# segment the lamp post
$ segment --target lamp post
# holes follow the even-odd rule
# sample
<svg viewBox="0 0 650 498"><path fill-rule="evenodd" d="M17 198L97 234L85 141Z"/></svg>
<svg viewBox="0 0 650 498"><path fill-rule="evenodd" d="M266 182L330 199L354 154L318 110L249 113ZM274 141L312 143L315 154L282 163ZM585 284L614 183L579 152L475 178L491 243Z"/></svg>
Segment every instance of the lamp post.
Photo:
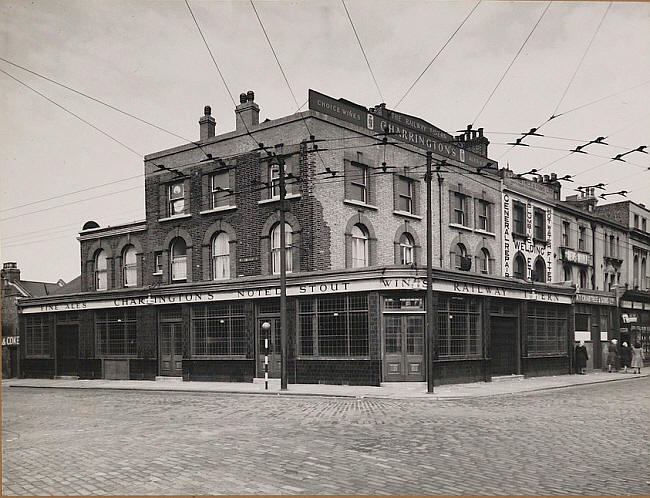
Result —
<svg viewBox="0 0 650 498"><path fill-rule="evenodd" d="M269 336L271 325L267 320L260 326L264 334L264 345L265 349L264 364L264 370L265 390L268 390L268 373L269 351Z"/></svg>
<svg viewBox="0 0 650 498"><path fill-rule="evenodd" d="M432 230L432 208L431 195L432 167L432 153L428 150L426 167L427 165L426 178L427 190L426 207L427 215L426 226L427 248L426 256L427 262L427 279L426 302L426 312L425 355L426 367L427 393L433 393L434 387L434 371L433 367L434 353L433 341L434 337L434 309L432 281L433 277L432 272L432 245L433 241Z"/></svg>

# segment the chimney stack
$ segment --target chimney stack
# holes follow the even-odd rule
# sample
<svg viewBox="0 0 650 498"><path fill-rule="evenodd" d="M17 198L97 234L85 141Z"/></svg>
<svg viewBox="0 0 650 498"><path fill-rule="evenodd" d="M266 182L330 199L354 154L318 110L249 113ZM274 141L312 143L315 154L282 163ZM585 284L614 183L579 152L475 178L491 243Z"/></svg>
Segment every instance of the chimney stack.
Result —
<svg viewBox="0 0 650 498"><path fill-rule="evenodd" d="M245 132L250 129L250 128L259 124L259 106L254 101L254 92L250 90L246 93L240 93L240 105L236 106L235 110L236 118L236 131L240 132L241 131Z"/></svg>
<svg viewBox="0 0 650 498"><path fill-rule="evenodd" d="M20 271L17 266L17 262L5 262L2 269L1 273L1 277L8 282L13 282L20 281Z"/></svg>
<svg viewBox="0 0 650 498"><path fill-rule="evenodd" d="M216 123L215 119L211 115L211 106L204 106L204 116L201 117L199 121L200 129L200 141L204 142L211 138L215 137L215 129Z"/></svg>

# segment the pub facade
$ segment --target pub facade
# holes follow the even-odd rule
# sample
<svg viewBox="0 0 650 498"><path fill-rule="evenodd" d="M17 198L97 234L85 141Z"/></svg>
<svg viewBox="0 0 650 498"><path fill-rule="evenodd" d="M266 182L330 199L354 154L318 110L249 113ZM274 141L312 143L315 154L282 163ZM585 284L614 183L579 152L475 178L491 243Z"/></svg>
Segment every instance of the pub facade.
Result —
<svg viewBox="0 0 650 498"><path fill-rule="evenodd" d="M181 378L185 380L244 381L263 376L264 343L269 338L270 376L280 376L279 262L282 249L287 254L287 325L289 382L378 385L382 382L425 381L425 306L435 306L434 368L436 383L487 381L498 375L536 375L570 373L574 326L573 287L502 273L502 182L494 161L487 159L488 142L479 128L454 137L418 118L388 110L383 105L370 109L310 91L309 111L261 123L252 91L242 95L235 111L236 131L215 135L216 122L207 107L199 122L200 141L149 155L145 159L145 220L107 228L88 221L80 233L81 292L21 301L21 363L23 376L123 379ZM423 167L429 151L440 171L434 190L434 303L425 303L425 222ZM269 159L275 152L286 158L285 247L280 247L279 165Z"/></svg>

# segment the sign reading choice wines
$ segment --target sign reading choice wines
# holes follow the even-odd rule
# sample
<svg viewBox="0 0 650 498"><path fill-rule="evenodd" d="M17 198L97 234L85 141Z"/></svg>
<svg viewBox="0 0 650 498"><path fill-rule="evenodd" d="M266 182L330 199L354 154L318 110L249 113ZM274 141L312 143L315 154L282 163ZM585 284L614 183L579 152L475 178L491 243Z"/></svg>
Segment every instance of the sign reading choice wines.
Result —
<svg viewBox="0 0 650 498"><path fill-rule="evenodd" d="M393 111L388 110L389 118L385 118L377 114L371 113L361 106L348 102L334 99L310 89L309 94L309 109L343 120L372 131L377 134L383 133L386 127L391 134L390 138L421 148L447 158L459 161L474 167L485 166L488 159L449 142L453 140L452 136L422 120Z"/></svg>
<svg viewBox="0 0 650 498"><path fill-rule="evenodd" d="M552 248L553 226L553 213L551 207L533 204L529 199L513 197L513 192L503 192L502 224L504 232L503 239L503 276L510 277L514 274L514 259L518 253L524 256L526 264L526 278L531 279L536 260L541 257L544 261L546 271L545 282L553 282L553 269L554 265ZM540 241L534 238L534 214L536 208L544 213L545 241ZM517 215L515 211L517 205L523 207L523 233L517 233L514 220Z"/></svg>

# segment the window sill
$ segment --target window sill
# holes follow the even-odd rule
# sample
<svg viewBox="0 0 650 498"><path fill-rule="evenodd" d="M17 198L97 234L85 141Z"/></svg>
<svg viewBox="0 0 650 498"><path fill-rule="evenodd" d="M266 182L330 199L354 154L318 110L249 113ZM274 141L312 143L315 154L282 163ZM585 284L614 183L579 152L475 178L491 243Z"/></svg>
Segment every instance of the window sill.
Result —
<svg viewBox="0 0 650 498"><path fill-rule="evenodd" d="M522 233L515 232L511 232L513 238L523 239L523 240L527 239L527 235Z"/></svg>
<svg viewBox="0 0 650 498"><path fill-rule="evenodd" d="M403 211L395 210L393 212L394 215L401 216L418 220L423 220L422 216L416 215L412 213Z"/></svg>
<svg viewBox="0 0 650 498"><path fill-rule="evenodd" d="M192 214L181 214L183 215L178 215L161 218L158 219L158 222L162 222L175 220L191 218Z"/></svg>
<svg viewBox="0 0 650 498"><path fill-rule="evenodd" d="M533 241L535 244L544 245L544 246L549 245L549 243L548 241L544 239L540 239L533 237ZM583 252L585 251L580 251Z"/></svg>
<svg viewBox="0 0 650 498"><path fill-rule="evenodd" d="M237 208L238 207L233 205L230 205L226 206L222 206L215 208L201 211L199 215L203 215L221 212L233 210Z"/></svg>
<svg viewBox="0 0 650 498"><path fill-rule="evenodd" d="M162 276L163 272L161 271L159 272L153 272L152 275L161 276Z"/></svg>
<svg viewBox="0 0 650 498"><path fill-rule="evenodd" d="M279 197L274 197L269 199L265 199L258 201L258 205L266 204L280 201L280 197L278 196ZM285 196L285 200L296 199L301 197L301 194L288 194Z"/></svg>
<svg viewBox="0 0 650 498"><path fill-rule="evenodd" d="M486 235L493 237L496 237L496 233L480 229L475 229L475 232L479 234Z"/></svg>
<svg viewBox="0 0 650 498"><path fill-rule="evenodd" d="M345 204L361 207L372 210L378 210L377 206L367 204L361 201L354 200L350 199L344 199L343 202Z"/></svg>
<svg viewBox="0 0 650 498"><path fill-rule="evenodd" d="M472 230L470 227L462 225L455 223L449 223L449 225L451 228L455 228L465 230L471 232Z"/></svg>

